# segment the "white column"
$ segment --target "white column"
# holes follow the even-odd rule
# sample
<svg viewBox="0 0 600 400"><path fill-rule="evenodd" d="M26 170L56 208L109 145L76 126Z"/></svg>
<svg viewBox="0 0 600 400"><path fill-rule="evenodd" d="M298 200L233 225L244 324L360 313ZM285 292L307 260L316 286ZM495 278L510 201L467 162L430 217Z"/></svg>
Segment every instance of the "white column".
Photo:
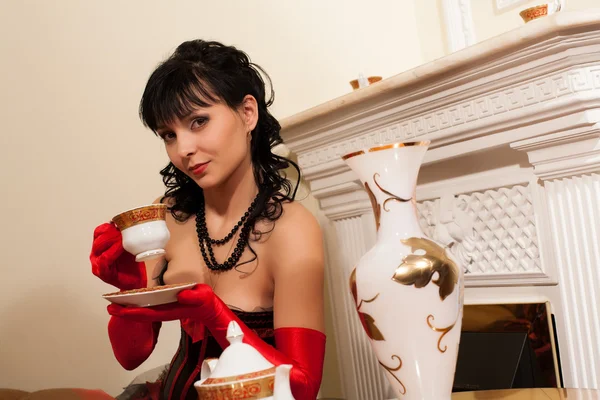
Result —
<svg viewBox="0 0 600 400"><path fill-rule="evenodd" d="M600 315L598 311L600 307L600 177L597 173L583 176L551 180L544 183L549 210L552 235L559 280L559 286L562 302L564 328L559 336L560 351L563 363L567 363L571 373L571 386L581 388L598 388L600 377Z"/></svg>
<svg viewBox="0 0 600 400"><path fill-rule="evenodd" d="M563 370L570 372L565 378L566 386L582 388L599 388L600 376L600 177L600 125L593 125L513 143L511 147L526 151L535 173L543 183L542 191L548 215L553 256L558 276L558 288L560 292L562 313L559 317L558 339Z"/></svg>

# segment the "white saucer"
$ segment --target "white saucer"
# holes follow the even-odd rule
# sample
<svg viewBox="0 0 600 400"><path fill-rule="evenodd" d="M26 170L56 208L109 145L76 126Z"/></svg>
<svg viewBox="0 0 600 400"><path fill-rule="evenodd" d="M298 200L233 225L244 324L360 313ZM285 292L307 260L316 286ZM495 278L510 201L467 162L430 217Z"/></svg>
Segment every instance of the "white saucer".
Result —
<svg viewBox="0 0 600 400"><path fill-rule="evenodd" d="M194 287L197 283L189 283L185 284L177 284L153 287L105 294L101 296L110 302L122 305L129 306L146 307L177 302L177 294L183 290Z"/></svg>

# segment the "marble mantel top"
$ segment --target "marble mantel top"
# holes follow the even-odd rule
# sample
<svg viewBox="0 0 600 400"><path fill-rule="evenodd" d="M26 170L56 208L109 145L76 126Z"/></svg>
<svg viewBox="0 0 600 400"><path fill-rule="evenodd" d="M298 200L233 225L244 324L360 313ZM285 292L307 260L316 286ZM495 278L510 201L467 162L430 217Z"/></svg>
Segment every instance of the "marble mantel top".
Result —
<svg viewBox="0 0 600 400"><path fill-rule="evenodd" d="M583 11L565 11L533 21L513 30L481 42L441 58L388 78L368 87L354 91L289 117L282 120L282 135L287 142L303 138L317 127L326 124L325 120L345 120L348 115L356 113L364 103L384 103L391 97L398 96L423 82L438 79L446 75L456 73L490 59L499 58L504 55L516 52L522 48L530 47L549 38L589 31L600 30L600 8Z"/></svg>

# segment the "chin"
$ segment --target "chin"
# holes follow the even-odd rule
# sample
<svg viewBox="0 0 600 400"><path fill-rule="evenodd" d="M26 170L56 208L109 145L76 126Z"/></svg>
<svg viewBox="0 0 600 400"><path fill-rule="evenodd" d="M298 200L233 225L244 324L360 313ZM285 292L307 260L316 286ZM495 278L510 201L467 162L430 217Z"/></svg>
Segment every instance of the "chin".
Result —
<svg viewBox="0 0 600 400"><path fill-rule="evenodd" d="M204 175L206 176L198 177L192 177L192 178L201 189L205 190L213 188L218 186L220 182L218 180L213 177L209 175Z"/></svg>

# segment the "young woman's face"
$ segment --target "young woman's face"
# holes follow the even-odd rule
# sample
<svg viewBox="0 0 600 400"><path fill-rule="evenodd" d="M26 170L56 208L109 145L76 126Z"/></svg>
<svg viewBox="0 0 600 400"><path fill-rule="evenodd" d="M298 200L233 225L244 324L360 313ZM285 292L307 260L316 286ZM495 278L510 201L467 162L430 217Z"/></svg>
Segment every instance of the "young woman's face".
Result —
<svg viewBox="0 0 600 400"><path fill-rule="evenodd" d="M159 127L156 132L164 141L168 156L173 165L191 178L203 189L207 189L221 185L239 169L251 166L250 142L251 138L250 132L255 128L258 118L258 110L256 100L251 96L246 96L238 110L234 110L222 103L218 103L206 108L197 108L189 115L181 119L177 119L168 126Z"/></svg>

